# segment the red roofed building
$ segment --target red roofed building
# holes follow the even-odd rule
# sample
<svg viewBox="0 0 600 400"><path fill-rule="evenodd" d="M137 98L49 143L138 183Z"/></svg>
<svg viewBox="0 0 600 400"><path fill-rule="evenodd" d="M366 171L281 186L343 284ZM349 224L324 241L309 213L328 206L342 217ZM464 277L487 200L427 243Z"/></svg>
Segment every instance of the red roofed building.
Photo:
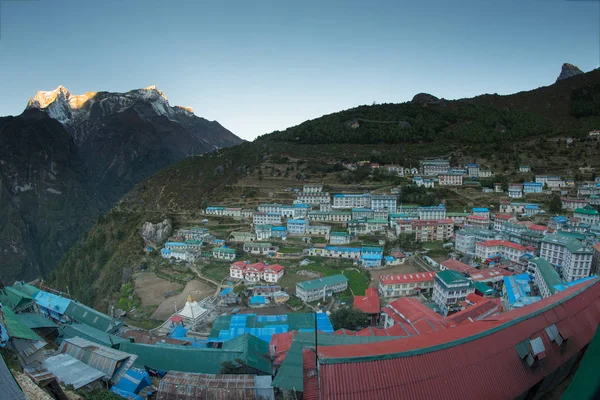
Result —
<svg viewBox="0 0 600 400"><path fill-rule="evenodd" d="M419 273L387 275L383 275L379 277L379 283L378 288L379 294L383 297L389 297L412 296L417 294L417 291L424 292L431 292L433 288L433 283L436 273L434 272L419 272Z"/></svg>
<svg viewBox="0 0 600 400"><path fill-rule="evenodd" d="M528 226L528 229L535 232L542 233L544 234L549 232L549 228L546 226L533 224Z"/></svg>
<svg viewBox="0 0 600 400"><path fill-rule="evenodd" d="M394 301L382 309L382 318L384 318L384 326L386 329L398 326L403 329L400 333L401 336L415 336L422 335L446 329L442 322L442 316L438 314L423 304L417 298L402 298Z"/></svg>
<svg viewBox="0 0 600 400"><path fill-rule="evenodd" d="M502 282L504 277L513 275L513 273L503 268L497 267L491 267L489 268L479 269L469 272L469 276L476 282L490 283L494 283Z"/></svg>
<svg viewBox="0 0 600 400"><path fill-rule="evenodd" d="M523 246L513 242L502 240L487 240L489 241L476 242L475 255L482 260L493 258L500 256L511 261L515 262L519 261L519 258L525 254L535 255L535 248L527 246Z"/></svg>
<svg viewBox="0 0 600 400"><path fill-rule="evenodd" d="M255 263L250 263L243 261L238 261L230 265L230 277L244 280L253 283L258 282L261 280L272 283L276 283L284 274L284 267L278 264L268 265L261 262Z"/></svg>
<svg viewBox="0 0 600 400"><path fill-rule="evenodd" d="M464 274L464 273L468 273L477 271L478 270L474 267L470 266L457 260L453 259L449 259L445 261L443 261L440 265L440 270L450 269Z"/></svg>
<svg viewBox="0 0 600 400"><path fill-rule="evenodd" d="M499 213L494 216L494 230L501 232L503 229L504 224L508 222L515 221L516 219L512 214L506 213Z"/></svg>
<svg viewBox="0 0 600 400"><path fill-rule="evenodd" d="M273 334L269 343L270 355L273 360L272 363L275 371L283 362L287 354L298 331L294 330L289 332L278 334Z"/></svg>
<svg viewBox="0 0 600 400"><path fill-rule="evenodd" d="M304 350L304 400L321 399L336 400L408 398L414 400L439 399L460 400L539 398L564 380L577 364L600 322L600 283L597 279L591 282L585 282L529 305L498 315L467 323L461 323L453 328L423 335L382 342L318 347L318 365L313 351Z"/></svg>
<svg viewBox="0 0 600 400"><path fill-rule="evenodd" d="M380 304L377 289L373 288L368 288L365 292L365 296L354 296L354 308L358 309L369 315L371 318L371 325L376 325L378 320L380 309Z"/></svg>
<svg viewBox="0 0 600 400"><path fill-rule="evenodd" d="M489 229L490 221L491 220L487 217L475 215L470 215L466 217L466 222L465 224L474 227L472 228L485 229Z"/></svg>
<svg viewBox="0 0 600 400"><path fill-rule="evenodd" d="M600 274L600 242L593 244L593 257L592 262L591 273L596 275Z"/></svg>
<svg viewBox="0 0 600 400"><path fill-rule="evenodd" d="M470 296L476 296L481 299L475 299L471 297L471 301L476 300L475 304L469 306L463 310L448 316L442 322L446 327L451 328L461 324L468 324L487 317L499 314L502 312L502 306L494 299L488 299L472 294L468 294L467 299L468 301Z"/></svg>

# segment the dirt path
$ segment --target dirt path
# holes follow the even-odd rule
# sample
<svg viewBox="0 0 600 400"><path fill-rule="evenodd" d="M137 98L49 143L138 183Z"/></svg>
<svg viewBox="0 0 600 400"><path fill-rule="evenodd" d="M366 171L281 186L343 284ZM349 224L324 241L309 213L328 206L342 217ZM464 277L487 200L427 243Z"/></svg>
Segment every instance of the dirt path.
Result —
<svg viewBox="0 0 600 400"><path fill-rule="evenodd" d="M175 291L183 288L182 284L169 281L161 278L150 272L142 272L134 275L134 287L135 293L141 300L143 306L157 305L165 301L164 293L170 291Z"/></svg>
<svg viewBox="0 0 600 400"><path fill-rule="evenodd" d="M169 318L174 312L175 304L177 305L177 309L181 309L185 304L190 293L197 302L198 301L214 294L214 288L207 283L196 280L193 280L188 283L179 295L171 297L163 301L154 312L151 318L159 320L163 320Z"/></svg>

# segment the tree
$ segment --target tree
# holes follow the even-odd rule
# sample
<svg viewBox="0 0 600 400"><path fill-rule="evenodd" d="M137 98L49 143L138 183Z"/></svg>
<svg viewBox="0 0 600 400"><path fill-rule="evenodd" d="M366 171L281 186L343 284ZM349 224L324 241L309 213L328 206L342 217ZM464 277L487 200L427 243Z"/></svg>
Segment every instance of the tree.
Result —
<svg viewBox="0 0 600 400"><path fill-rule="evenodd" d="M552 213L557 214L562 212L562 202L559 196L555 195L551 198L549 205L549 211Z"/></svg>
<svg viewBox="0 0 600 400"><path fill-rule="evenodd" d="M361 311L353 308L341 308L331 313L330 317L334 330L342 329L355 330L359 330L369 325L370 321L368 315Z"/></svg>

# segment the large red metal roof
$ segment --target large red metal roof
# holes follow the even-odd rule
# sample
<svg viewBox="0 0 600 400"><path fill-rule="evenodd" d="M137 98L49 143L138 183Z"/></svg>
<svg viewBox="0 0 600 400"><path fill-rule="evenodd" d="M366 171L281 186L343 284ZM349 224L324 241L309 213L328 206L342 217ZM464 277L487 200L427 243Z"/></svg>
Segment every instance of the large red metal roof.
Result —
<svg viewBox="0 0 600 400"><path fill-rule="evenodd" d="M306 354L304 399L366 399L389 398L426 399L471 399L494 398L501 399L518 397L570 359L589 343L600 320L600 281L580 284L528 306L450 329L431 334L377 343L319 347L319 379L316 379L314 367L310 368L311 361ZM526 340L540 338L546 354L533 368L521 359L515 347ZM566 340L561 347L551 341L544 328L554 325Z"/></svg>
<svg viewBox="0 0 600 400"><path fill-rule="evenodd" d="M436 272L415 272L417 273L412 273L389 275L382 275L378 278L382 284L400 284L405 283L424 282L433 281L436 275Z"/></svg>
<svg viewBox="0 0 600 400"><path fill-rule="evenodd" d="M441 265L448 269L449 269L463 273L473 271L478 271L475 267L468 265L458 260L453 259L449 259L442 262Z"/></svg>
<svg viewBox="0 0 600 400"><path fill-rule="evenodd" d="M354 307L368 314L378 314L380 310L380 304L377 289L373 288L368 288L365 292L365 296L354 296Z"/></svg>

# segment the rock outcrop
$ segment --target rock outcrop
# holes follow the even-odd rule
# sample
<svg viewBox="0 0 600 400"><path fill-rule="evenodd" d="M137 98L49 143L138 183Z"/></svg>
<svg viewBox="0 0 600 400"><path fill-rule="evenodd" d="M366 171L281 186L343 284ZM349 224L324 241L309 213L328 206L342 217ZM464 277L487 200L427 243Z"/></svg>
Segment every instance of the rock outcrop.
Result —
<svg viewBox="0 0 600 400"><path fill-rule="evenodd" d="M161 222L154 224L150 222L145 222L142 227L140 231L140 235L147 241L154 243L161 243L165 241L171 235L172 229L172 223L170 219L166 219Z"/></svg>
<svg viewBox="0 0 600 400"><path fill-rule="evenodd" d="M561 80L570 78L571 77L581 74L585 73L584 72L576 66L568 63L564 63L562 66L561 72L556 81L557 82Z"/></svg>

